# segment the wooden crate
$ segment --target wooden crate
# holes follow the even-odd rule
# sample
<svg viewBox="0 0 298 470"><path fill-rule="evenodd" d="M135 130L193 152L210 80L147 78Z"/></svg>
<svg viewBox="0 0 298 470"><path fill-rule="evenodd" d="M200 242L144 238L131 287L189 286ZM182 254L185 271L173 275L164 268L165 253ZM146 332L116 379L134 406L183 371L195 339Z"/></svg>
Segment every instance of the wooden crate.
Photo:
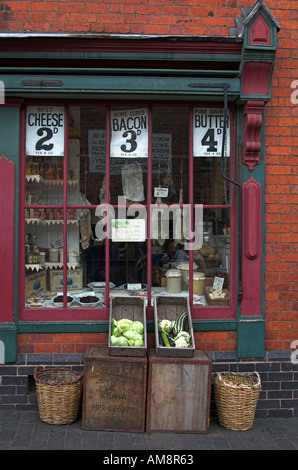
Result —
<svg viewBox="0 0 298 470"><path fill-rule="evenodd" d="M193 329L188 297L174 296L168 296L156 295L154 301L154 313L155 333L156 355L163 357L194 357L195 343ZM186 311L188 316L189 332L191 336L191 346L188 348L167 347L162 344L160 340L160 336L158 328L158 320L167 319L171 321L175 320L179 315Z"/></svg>
<svg viewBox="0 0 298 470"><path fill-rule="evenodd" d="M76 269L72 270L71 269L67 271L67 291L76 290L81 290L83 287L83 272L81 267ZM49 272L49 289L54 292L62 291L64 282L63 273L63 269L54 269Z"/></svg>
<svg viewBox="0 0 298 470"><path fill-rule="evenodd" d="M196 350L193 358L173 358L157 357L154 349L148 350L148 376L146 422L146 432L153 432L208 433L209 429L210 403L212 360L201 350Z"/></svg>
<svg viewBox="0 0 298 470"><path fill-rule="evenodd" d="M137 432L144 432L145 428L146 398L147 376L147 357L114 357L109 355L108 348L90 347L85 355L84 374L83 404L82 413L82 428L88 430L116 431Z"/></svg>
<svg viewBox="0 0 298 470"><path fill-rule="evenodd" d="M143 298L131 296L111 296L110 307L109 330L108 346L110 355L121 356L145 356L147 353L147 332L146 323L145 302ZM126 347L116 346L111 343L111 333L112 319L119 320L125 318L132 320L137 320L143 323L144 327L144 342L142 346L128 346Z"/></svg>

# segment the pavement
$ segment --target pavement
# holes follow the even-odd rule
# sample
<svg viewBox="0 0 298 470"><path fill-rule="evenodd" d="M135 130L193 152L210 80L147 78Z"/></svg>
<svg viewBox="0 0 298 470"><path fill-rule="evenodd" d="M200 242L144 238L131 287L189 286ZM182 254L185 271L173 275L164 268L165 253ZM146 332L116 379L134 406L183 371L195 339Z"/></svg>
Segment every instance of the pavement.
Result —
<svg viewBox="0 0 298 470"><path fill-rule="evenodd" d="M140 433L97 431L82 430L82 423L79 416L76 422L66 425L52 425L45 423L40 420L38 411L0 409L0 450L90 450L101 451L96 453L97 463L124 464L134 468L138 463L155 464L170 463L183 464L196 464L200 462L199 450L298 450L298 418L255 418L253 427L246 431L234 431L223 428L218 422L216 418L211 418L208 434L186 433ZM159 461L154 461L157 453ZM176 461L171 460L176 454ZM118 460L132 458L131 460Z"/></svg>

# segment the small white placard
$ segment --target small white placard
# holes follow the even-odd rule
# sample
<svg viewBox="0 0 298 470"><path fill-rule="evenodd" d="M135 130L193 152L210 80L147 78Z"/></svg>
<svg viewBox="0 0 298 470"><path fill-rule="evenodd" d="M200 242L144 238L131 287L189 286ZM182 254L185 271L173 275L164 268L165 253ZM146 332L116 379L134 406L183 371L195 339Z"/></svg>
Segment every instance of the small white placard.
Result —
<svg viewBox="0 0 298 470"><path fill-rule="evenodd" d="M127 285L127 290L141 290L142 288L142 284L138 283L130 283L128 284Z"/></svg>
<svg viewBox="0 0 298 470"><path fill-rule="evenodd" d="M222 290L224 282L224 278L219 277L215 277L214 280L213 285L213 289L220 290Z"/></svg>
<svg viewBox="0 0 298 470"><path fill-rule="evenodd" d="M163 198L164 197L166 198L168 195L168 188L164 188L156 187L154 189L154 197L159 197Z"/></svg>

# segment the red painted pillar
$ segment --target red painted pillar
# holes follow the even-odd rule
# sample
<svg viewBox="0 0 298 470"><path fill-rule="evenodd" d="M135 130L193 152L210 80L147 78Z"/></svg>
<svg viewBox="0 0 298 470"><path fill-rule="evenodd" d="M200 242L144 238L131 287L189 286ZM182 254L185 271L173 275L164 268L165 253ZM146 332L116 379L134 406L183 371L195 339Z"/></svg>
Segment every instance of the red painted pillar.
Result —
<svg viewBox="0 0 298 470"><path fill-rule="evenodd" d="M0 158L0 258L1 262L0 267L0 290L1 294L0 311L0 322L14 322L14 254L15 232L15 165L12 161L8 160L4 154Z"/></svg>
<svg viewBox="0 0 298 470"><path fill-rule="evenodd" d="M242 240L242 292L241 315L261 315L262 311L261 301L262 297L262 219L262 191L260 183L256 182L252 176L242 186L242 231L243 235Z"/></svg>

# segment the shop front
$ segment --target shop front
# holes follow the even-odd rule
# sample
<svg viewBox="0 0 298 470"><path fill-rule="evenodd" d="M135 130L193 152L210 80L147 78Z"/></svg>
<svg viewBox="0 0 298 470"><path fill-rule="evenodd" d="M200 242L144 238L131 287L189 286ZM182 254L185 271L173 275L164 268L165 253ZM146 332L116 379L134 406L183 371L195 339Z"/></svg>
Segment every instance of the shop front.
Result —
<svg viewBox="0 0 298 470"><path fill-rule="evenodd" d="M18 336L26 334L45 335L49 334L102 333L108 335L110 302L113 295L136 296L144 299L149 333L154 331L154 300L156 296L181 296L189 299L194 332L222 331L235 333L237 358L263 358L265 339L263 297L263 209L264 151L262 146L265 104L269 101L279 25L261 1L245 19L243 35L231 38L173 37L85 37L4 34L0 36L1 58L1 78L5 91L5 102L0 106L1 140L0 176L1 180L1 315L0 334L2 363L16 363L18 356Z"/></svg>

